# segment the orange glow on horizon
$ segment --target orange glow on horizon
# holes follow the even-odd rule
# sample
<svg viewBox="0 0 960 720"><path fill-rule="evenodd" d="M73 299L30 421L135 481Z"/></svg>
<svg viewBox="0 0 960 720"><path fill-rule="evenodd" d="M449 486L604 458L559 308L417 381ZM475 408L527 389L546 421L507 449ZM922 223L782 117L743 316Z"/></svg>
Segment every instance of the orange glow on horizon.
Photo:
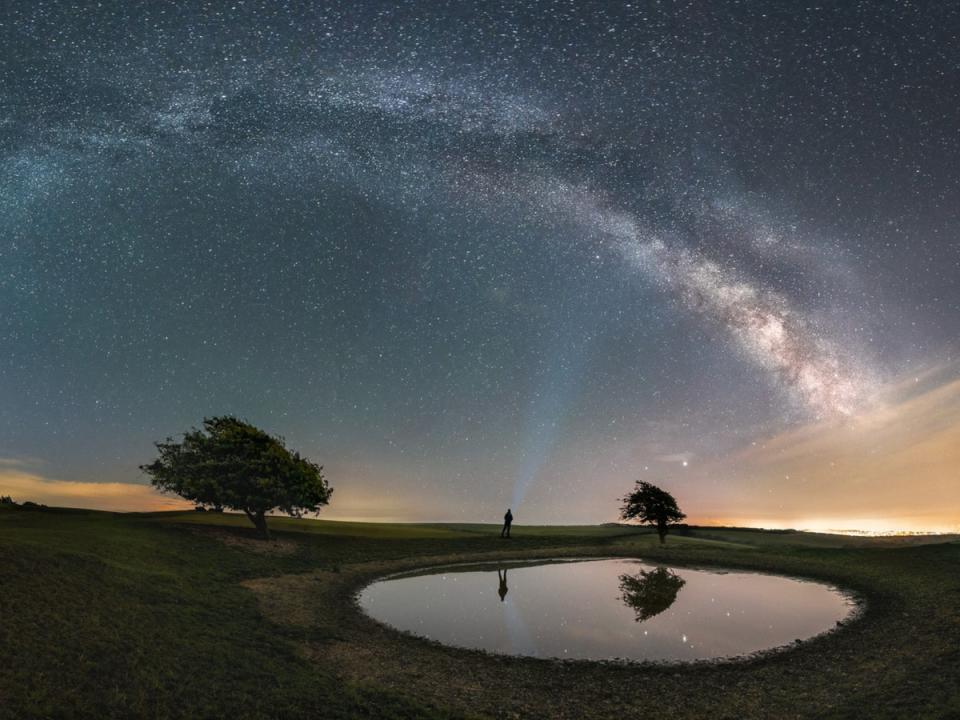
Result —
<svg viewBox="0 0 960 720"><path fill-rule="evenodd" d="M164 495L145 484L112 482L108 483L61 481L14 469L1 469L0 474L0 495L9 495L19 502L28 500L46 505L118 512L144 512L190 510L194 504L180 498ZM778 517L772 515L747 517L732 515L692 516L685 521L692 525L804 531L837 534L897 535L904 534L960 534L960 522L950 517L886 516L859 517L854 515ZM362 492L346 499L341 508L325 509L317 519L347 522L406 523L417 522L464 522L460 519L444 518L441 512L431 518L415 517L412 508L393 508L391 513L375 503L376 497Z"/></svg>
<svg viewBox="0 0 960 720"><path fill-rule="evenodd" d="M775 530L794 530L806 532L830 534L884 536L937 534L944 535L960 534L960 523L941 522L937 523L926 523L910 517L902 518L891 517L875 518L842 517L826 518L798 518L794 520L763 518L712 517L696 520L688 520L689 524L707 527L736 527Z"/></svg>
<svg viewBox="0 0 960 720"><path fill-rule="evenodd" d="M66 481L46 478L36 474L15 469L0 469L0 495L9 495L16 502L31 501L43 505L121 512L144 512L191 509L194 505L181 498L161 494L148 485L133 483L111 482L103 483Z"/></svg>
<svg viewBox="0 0 960 720"><path fill-rule="evenodd" d="M940 372L912 378L891 388L880 405L848 421L811 423L765 439L759 439L726 456L685 468L669 487L689 517L689 524L880 534L960 533L960 390L959 367L945 367ZM452 496L408 492L416 484L418 468L398 468L393 464L371 460L338 466L336 488L331 505L320 514L321 519L361 522L496 522L500 517L489 495L474 505L466 490ZM0 458L0 493L20 502L28 500L46 505L116 511L189 510L193 504L177 497L164 495L143 483L63 481L37 473L38 460ZM547 520L531 511L518 525L599 523L616 519L610 498L585 485L581 495L569 497L570 513ZM597 480L609 485L621 479L602 477Z"/></svg>

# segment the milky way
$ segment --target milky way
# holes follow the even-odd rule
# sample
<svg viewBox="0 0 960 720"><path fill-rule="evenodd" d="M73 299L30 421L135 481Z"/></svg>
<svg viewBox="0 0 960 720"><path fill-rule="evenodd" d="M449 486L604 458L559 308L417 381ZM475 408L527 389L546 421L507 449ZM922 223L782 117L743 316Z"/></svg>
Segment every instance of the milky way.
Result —
<svg viewBox="0 0 960 720"><path fill-rule="evenodd" d="M863 369L864 364L839 354L834 343L817 332L810 322L780 294L767 290L742 277L736 267L724 267L680 245L672 245L655 232L640 226L636 218L599 205L591 195L567 186L552 184L536 195L548 197L548 202L571 213L574 219L609 236L614 247L633 267L678 295L685 308L725 327L752 361L774 375L779 382L817 416L851 415L871 399L870 372Z"/></svg>
<svg viewBox="0 0 960 720"><path fill-rule="evenodd" d="M877 403L884 383L952 355L958 334L957 149L956 12L944 6L800 9L788 3L706 8L562 3L328 3L315 7L253 2L214 8L184 2L135 10L122 3L72 4L15 4L1 11L7 60L0 70L0 437L0 455L58 480L143 482L136 470L156 439L185 429L211 413L236 412L284 436L330 469L342 515L362 513L375 497L405 517L470 518L512 502L541 521L607 519L606 505L643 467L667 482L677 480L678 457L695 464L803 422L852 420Z"/></svg>

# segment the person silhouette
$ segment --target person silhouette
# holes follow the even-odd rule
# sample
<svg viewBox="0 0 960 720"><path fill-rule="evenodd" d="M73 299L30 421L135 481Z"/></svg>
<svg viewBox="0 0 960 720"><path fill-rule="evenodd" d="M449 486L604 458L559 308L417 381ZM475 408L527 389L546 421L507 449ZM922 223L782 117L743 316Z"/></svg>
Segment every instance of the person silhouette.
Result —
<svg viewBox="0 0 960 720"><path fill-rule="evenodd" d="M512 510L508 508L507 512L504 516L504 523L503 528L501 532L501 537L510 538L510 530L513 519Z"/></svg>
<svg viewBox="0 0 960 720"><path fill-rule="evenodd" d="M503 602L508 592L507 579L507 569L504 568L501 576L501 569L496 570L498 571L499 587L498 592L501 602Z"/></svg>

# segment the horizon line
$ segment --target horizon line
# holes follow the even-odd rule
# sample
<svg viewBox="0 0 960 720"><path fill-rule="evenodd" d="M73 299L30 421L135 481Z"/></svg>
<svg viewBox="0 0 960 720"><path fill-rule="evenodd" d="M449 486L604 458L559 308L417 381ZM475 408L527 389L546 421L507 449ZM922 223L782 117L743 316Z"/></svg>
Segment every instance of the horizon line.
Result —
<svg viewBox="0 0 960 720"><path fill-rule="evenodd" d="M870 537L947 536L960 535L960 525L954 528L905 529L899 528L870 529L851 527L794 527L751 524L733 524L708 521L676 524L681 527L712 529L749 530L772 532L792 532L812 534ZM297 518L281 513L273 513L269 517L322 522L352 524L427 525L472 525L498 527L498 522L450 520L427 520L373 519L369 517L333 517L305 516ZM198 511L192 508L147 509L143 510L121 509L105 509L79 506L51 505L35 502L39 509L96 512L124 515L205 514L214 511ZM592 523L515 523L516 527L604 527L614 526L644 528L649 526L613 521ZM218 514L244 517L243 512L225 510Z"/></svg>

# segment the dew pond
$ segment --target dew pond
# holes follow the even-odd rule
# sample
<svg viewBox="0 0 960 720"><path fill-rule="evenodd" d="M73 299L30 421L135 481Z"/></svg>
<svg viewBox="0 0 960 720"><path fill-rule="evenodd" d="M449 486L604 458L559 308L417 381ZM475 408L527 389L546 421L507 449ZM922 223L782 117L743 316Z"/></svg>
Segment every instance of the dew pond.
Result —
<svg viewBox="0 0 960 720"><path fill-rule="evenodd" d="M514 655L553 658L681 662L735 657L787 645L830 630L853 613L856 606L850 596L829 585L782 576L738 571L671 568L628 558L448 566L384 578L363 589L358 603L371 617L391 627L449 645Z"/></svg>

